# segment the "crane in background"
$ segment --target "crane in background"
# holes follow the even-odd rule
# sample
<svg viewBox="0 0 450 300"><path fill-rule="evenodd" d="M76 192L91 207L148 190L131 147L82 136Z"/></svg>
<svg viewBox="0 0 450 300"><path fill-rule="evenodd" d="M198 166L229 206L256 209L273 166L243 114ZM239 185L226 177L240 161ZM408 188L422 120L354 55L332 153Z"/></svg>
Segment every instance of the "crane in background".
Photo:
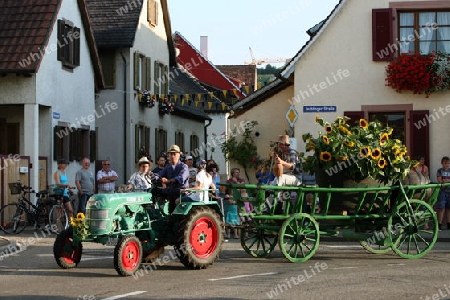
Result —
<svg viewBox="0 0 450 300"><path fill-rule="evenodd" d="M256 59L250 46L249 49L252 60L251 62L244 62L244 64L249 65L260 65L268 63L287 63L285 62L289 59L283 58L266 58Z"/></svg>

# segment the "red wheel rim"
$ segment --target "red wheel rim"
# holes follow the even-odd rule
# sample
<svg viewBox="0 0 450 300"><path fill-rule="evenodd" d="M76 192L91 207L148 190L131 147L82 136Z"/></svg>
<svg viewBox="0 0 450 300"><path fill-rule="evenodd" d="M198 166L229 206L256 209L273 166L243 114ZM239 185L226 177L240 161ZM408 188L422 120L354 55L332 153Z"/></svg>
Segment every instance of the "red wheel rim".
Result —
<svg viewBox="0 0 450 300"><path fill-rule="evenodd" d="M122 264L126 270L131 270L135 269L138 263L140 253L139 252L139 247L137 243L132 241L128 242L127 242L122 252Z"/></svg>
<svg viewBox="0 0 450 300"><path fill-rule="evenodd" d="M217 242L218 238L217 233L217 229L215 224L210 218L203 217L196 221L190 234L190 242L193 252L197 257L202 258L206 258L212 254L215 250L217 246Z"/></svg>
<svg viewBox="0 0 450 300"><path fill-rule="evenodd" d="M64 243L61 255L65 262L69 264L77 263L80 257L81 253L81 248L82 247L78 246L75 248L73 248L73 238L71 237L66 237L64 241Z"/></svg>

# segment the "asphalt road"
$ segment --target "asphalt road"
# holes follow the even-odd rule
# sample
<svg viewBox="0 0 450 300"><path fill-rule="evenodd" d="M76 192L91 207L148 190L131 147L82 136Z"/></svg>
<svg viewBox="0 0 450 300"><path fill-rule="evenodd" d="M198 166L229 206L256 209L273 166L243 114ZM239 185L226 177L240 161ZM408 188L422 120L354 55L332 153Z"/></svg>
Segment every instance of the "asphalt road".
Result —
<svg viewBox="0 0 450 300"><path fill-rule="evenodd" d="M253 258L246 254L235 239L224 244L219 260L209 268L204 270L188 270L175 257L168 247L158 263L144 266L134 276L124 277L117 275L113 265L113 247L90 243L83 244L83 257L77 268L69 270L60 269L53 258L52 249L54 236L43 236L28 230L12 239L28 246L22 252L0 259L0 299L7 299L160 299L450 299L450 242L438 242L430 253L420 259L403 259L392 253L380 255L367 253L357 242L345 242L334 239L323 238L315 255L308 262L294 264L286 260L277 248L268 258Z"/></svg>

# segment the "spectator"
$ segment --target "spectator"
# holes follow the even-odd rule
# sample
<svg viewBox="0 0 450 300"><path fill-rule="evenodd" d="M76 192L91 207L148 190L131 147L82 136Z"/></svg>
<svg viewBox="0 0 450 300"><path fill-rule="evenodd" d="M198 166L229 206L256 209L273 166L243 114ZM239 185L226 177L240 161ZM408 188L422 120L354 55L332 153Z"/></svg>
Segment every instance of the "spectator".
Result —
<svg viewBox="0 0 450 300"><path fill-rule="evenodd" d="M216 187L214 183L210 174L206 172L206 160L201 160L197 162L196 186L183 191L189 192L191 193L182 198L182 202L185 201L189 202L194 201L209 202L209 189L213 189L216 198L218 194ZM198 189L201 192L197 192Z"/></svg>
<svg viewBox="0 0 450 300"><path fill-rule="evenodd" d="M58 160L58 166L57 170L54 174L54 179L56 186L55 193L62 196L63 202L69 218L73 216L73 209L70 201L69 194L68 190L74 188L69 183L69 181L65 170L69 164L69 160L62 158Z"/></svg>
<svg viewBox="0 0 450 300"><path fill-rule="evenodd" d="M152 171L153 173L157 173L163 169L164 169L164 168L166 164L166 157L161 155L161 156L158 157L157 162L156 160L157 165Z"/></svg>
<svg viewBox="0 0 450 300"><path fill-rule="evenodd" d="M444 217L444 211L447 219L447 229L450 229L450 187L441 188L438 196L438 200L435 207L437 212L439 227L440 230L442 230L442 224ZM450 157L444 156L441 160L442 167L437 171L437 181L440 183L446 183L450 182Z"/></svg>
<svg viewBox="0 0 450 300"><path fill-rule="evenodd" d="M189 187L195 187L196 185L196 180L197 170L193 165L193 157L191 156L186 156L186 163L188 167L189 175Z"/></svg>
<svg viewBox="0 0 450 300"><path fill-rule="evenodd" d="M420 163L412 169L416 170L415 171L419 172L427 178L429 178L429 170L427 166L425 164L425 157L420 155L415 159Z"/></svg>
<svg viewBox="0 0 450 300"><path fill-rule="evenodd" d="M280 135L277 144L278 155L276 152L271 153L271 155L274 159L274 169L275 179L278 186L297 186L301 185L302 181L302 177L301 162L296 151L290 148L290 139L288 135ZM280 174L275 174L275 173L281 172L281 176L276 176Z"/></svg>
<svg viewBox="0 0 450 300"><path fill-rule="evenodd" d="M84 215L86 208L86 204L88 200L94 193L94 177L90 169L90 159L86 157L82 159L81 163L82 169L78 170L75 176L75 184L78 190L78 196L79 200L78 207L78 212L82 212Z"/></svg>
<svg viewBox="0 0 450 300"><path fill-rule="evenodd" d="M152 182L151 177L152 179L153 174L150 170L151 164L147 157L143 156L138 162L138 171L131 175L130 180L129 178L127 189L137 191L143 192L147 192L152 186Z"/></svg>
<svg viewBox="0 0 450 300"><path fill-rule="evenodd" d="M118 179L118 175L115 171L111 170L110 161L108 160L103 160L102 163L102 169L97 172L98 190L98 194L105 193L114 193L115 191L115 183Z"/></svg>
<svg viewBox="0 0 450 300"><path fill-rule="evenodd" d="M160 196L166 197L169 202L169 213L172 213L178 203L181 189L185 189L189 187L188 179L189 175L188 166L184 163L180 161L181 152L179 146L173 144L168 151L169 164L165 166L163 170L155 174L155 179L163 184L167 184L167 187L162 189L153 189L152 192L155 197Z"/></svg>
<svg viewBox="0 0 450 300"><path fill-rule="evenodd" d="M258 167L255 173L255 176L258 181L258 184L270 184L275 178L274 174L270 170L269 171L267 167L264 163L259 166Z"/></svg>
<svg viewBox="0 0 450 300"><path fill-rule="evenodd" d="M213 160L209 160L207 163L206 168L206 172L207 172L212 176L212 180L215 186L216 186L217 194L219 194L219 190L220 176L218 173L219 171L219 169L217 165Z"/></svg>

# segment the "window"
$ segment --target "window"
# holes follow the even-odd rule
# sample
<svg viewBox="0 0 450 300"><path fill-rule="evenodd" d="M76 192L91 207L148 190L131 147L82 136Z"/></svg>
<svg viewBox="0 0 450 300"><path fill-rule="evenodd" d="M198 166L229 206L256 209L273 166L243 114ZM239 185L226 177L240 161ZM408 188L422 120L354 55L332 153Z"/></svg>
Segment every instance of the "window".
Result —
<svg viewBox="0 0 450 300"><path fill-rule="evenodd" d="M95 131L90 131L89 128L81 128L69 127L71 124L61 124L54 127L54 150L53 152L54 160L61 158L67 158L70 160L80 161L83 157L87 157L91 159L91 161L95 160L96 156L97 145Z"/></svg>
<svg viewBox="0 0 450 300"><path fill-rule="evenodd" d="M141 151L142 147L150 156L150 127L145 126L141 124L137 124L139 125L135 125L135 149L136 155L135 157L137 162L142 156Z"/></svg>
<svg viewBox="0 0 450 300"><path fill-rule="evenodd" d="M406 119L405 112L369 112L369 121L378 121L384 125L384 126L393 128L393 134L391 138L400 140L402 143L406 144Z"/></svg>
<svg viewBox="0 0 450 300"><path fill-rule="evenodd" d="M198 152L201 150L200 149L199 137L196 135L191 135L190 137L190 141L191 153L199 153L199 156L200 155L202 154Z"/></svg>
<svg viewBox="0 0 450 300"><path fill-rule="evenodd" d="M154 93L157 94L168 94L168 67L160 62L155 60L154 65L154 79L155 77L154 84Z"/></svg>
<svg viewBox="0 0 450 300"><path fill-rule="evenodd" d="M8 155L10 154L14 155L20 153L19 141L20 133L19 135L20 127L20 123L8 123L0 121L0 154Z"/></svg>
<svg viewBox="0 0 450 300"><path fill-rule="evenodd" d="M101 61L102 67L102 72L105 84L105 88L108 89L114 89L115 87L115 79L116 73L115 75L116 68L115 55L115 51L113 50L99 50L99 56Z"/></svg>
<svg viewBox="0 0 450 300"><path fill-rule="evenodd" d="M72 23L66 20L58 20L58 27L57 38L58 42L57 53L57 59L62 62L62 66L72 69L80 65L80 28L74 27Z"/></svg>
<svg viewBox="0 0 450 300"><path fill-rule="evenodd" d="M140 91L151 90L151 58L147 57L141 53L135 51L134 56L134 89Z"/></svg>
<svg viewBox="0 0 450 300"><path fill-rule="evenodd" d="M399 12L399 29L398 38L401 53L415 52L419 52L422 54L427 54L431 52L441 52L450 53L450 11L444 12L417 11L415 12Z"/></svg>
<svg viewBox="0 0 450 300"><path fill-rule="evenodd" d="M185 149L184 137L184 133L178 131L176 132L175 133L175 144L179 146L181 150L182 149Z"/></svg>
<svg viewBox="0 0 450 300"><path fill-rule="evenodd" d="M168 147L167 144L167 131L163 129L155 129L155 157L157 157L161 155L161 153L165 153L166 152ZM182 149L181 149L182 151L184 150Z"/></svg>
<svg viewBox="0 0 450 300"><path fill-rule="evenodd" d="M152 26L156 26L158 23L158 3L154 0L149 0L147 3L147 20L150 24Z"/></svg>

